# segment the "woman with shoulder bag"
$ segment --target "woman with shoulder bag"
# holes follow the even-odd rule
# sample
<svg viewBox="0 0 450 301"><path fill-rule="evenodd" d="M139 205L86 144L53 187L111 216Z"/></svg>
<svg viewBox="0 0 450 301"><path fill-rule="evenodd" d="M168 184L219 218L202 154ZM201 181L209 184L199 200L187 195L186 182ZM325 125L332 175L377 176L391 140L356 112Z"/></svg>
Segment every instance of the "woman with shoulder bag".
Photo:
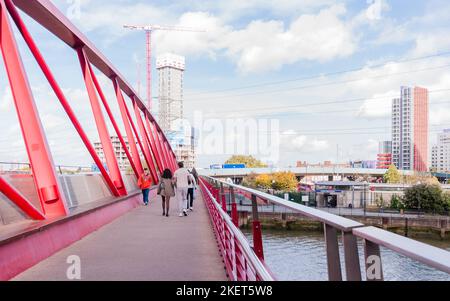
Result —
<svg viewBox="0 0 450 301"><path fill-rule="evenodd" d="M162 202L163 216L169 217L169 206L170 198L175 196L175 192L173 178L172 173L169 169L165 169L163 172L158 188L157 193L161 196L162 200Z"/></svg>

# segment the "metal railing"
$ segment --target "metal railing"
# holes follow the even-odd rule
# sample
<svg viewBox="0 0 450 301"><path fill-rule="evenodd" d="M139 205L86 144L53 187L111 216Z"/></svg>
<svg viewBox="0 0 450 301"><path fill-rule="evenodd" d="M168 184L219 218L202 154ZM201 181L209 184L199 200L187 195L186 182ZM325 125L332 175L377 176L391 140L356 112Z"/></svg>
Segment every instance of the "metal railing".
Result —
<svg viewBox="0 0 450 301"><path fill-rule="evenodd" d="M253 242L252 253L260 260L256 262L250 261L254 270L271 275L270 271L264 263L263 241L258 212L258 204L271 204L289 209L291 211L310 218L323 224L324 230L328 275L330 281L343 281L338 238L339 231L341 233L344 255L344 261L346 280L353 281L362 281L362 276L357 242L357 238L364 239L365 274L367 280L383 280L382 258L380 252L380 245L395 252L439 270L450 273L450 252L380 229L362 224L358 222L320 210L295 203L280 198L257 190L218 180L207 176L202 176L201 185L221 247L229 274L234 275L230 272L235 270L233 261L236 256L236 249L230 248L233 244L230 239L242 234L238 228L239 224L236 200L236 194L243 195L252 202L252 228ZM246 241L239 241L240 249L245 243L250 244ZM247 280L240 278L232 278L232 280ZM229 204L225 201L228 194ZM233 228L227 225L232 222Z"/></svg>
<svg viewBox="0 0 450 301"><path fill-rule="evenodd" d="M219 247L223 257L227 272L231 280L236 281L256 281L254 280L270 281L275 279L267 268L262 260L256 255L243 233L241 232L236 223L221 206L213 195L214 189L210 183L201 178L201 190L209 212L214 228L215 233L219 243Z"/></svg>

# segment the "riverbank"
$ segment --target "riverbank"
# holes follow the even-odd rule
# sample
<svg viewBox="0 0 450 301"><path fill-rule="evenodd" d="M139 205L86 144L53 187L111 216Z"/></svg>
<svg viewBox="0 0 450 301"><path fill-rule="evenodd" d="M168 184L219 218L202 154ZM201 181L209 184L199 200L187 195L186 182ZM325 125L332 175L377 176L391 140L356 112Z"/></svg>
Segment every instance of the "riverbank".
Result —
<svg viewBox="0 0 450 301"><path fill-rule="evenodd" d="M448 217L442 218L431 216L422 216L412 218L408 216L352 216L342 215L342 216L359 222L369 226L375 226L402 235L413 238L420 238L442 240L450 241L450 223ZM296 231L300 230L323 231L323 226L321 223L296 213L259 212L259 219L263 229L280 230L292 230ZM251 213L247 211L239 211L239 226L245 229L251 228L252 218Z"/></svg>

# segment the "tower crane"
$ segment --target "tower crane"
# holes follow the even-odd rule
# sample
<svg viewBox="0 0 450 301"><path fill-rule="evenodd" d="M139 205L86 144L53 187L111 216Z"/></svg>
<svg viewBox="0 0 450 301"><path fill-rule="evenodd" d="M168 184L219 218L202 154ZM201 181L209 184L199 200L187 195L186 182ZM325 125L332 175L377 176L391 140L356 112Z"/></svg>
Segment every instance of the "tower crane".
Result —
<svg viewBox="0 0 450 301"><path fill-rule="evenodd" d="M170 26L152 25L125 25L122 27L132 30L140 30L145 32L146 36L146 57L147 63L146 61L147 73L146 81L147 89L147 101L148 109L151 110L152 106L151 79L151 62L152 56L151 45L152 47L151 41L152 33L159 30L168 31L196 32L204 32L206 31L187 27Z"/></svg>

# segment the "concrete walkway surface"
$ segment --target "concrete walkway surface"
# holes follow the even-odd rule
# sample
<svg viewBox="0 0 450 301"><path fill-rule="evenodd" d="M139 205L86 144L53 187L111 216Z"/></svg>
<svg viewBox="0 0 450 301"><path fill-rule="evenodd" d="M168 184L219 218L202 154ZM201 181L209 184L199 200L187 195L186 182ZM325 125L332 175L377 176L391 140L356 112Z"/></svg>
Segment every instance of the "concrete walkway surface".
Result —
<svg viewBox="0 0 450 301"><path fill-rule="evenodd" d="M203 280L220 281L225 281L227 278L207 210L199 190L194 205L195 211L190 213L188 217L178 217L176 200L172 198L169 218L162 216L161 197L152 198L149 206L142 206L131 211L43 261L17 276L12 280L68 280L67 271L73 262L67 264L67 260L70 255L79 256L80 262L81 280L114 280L199 281Z"/></svg>

